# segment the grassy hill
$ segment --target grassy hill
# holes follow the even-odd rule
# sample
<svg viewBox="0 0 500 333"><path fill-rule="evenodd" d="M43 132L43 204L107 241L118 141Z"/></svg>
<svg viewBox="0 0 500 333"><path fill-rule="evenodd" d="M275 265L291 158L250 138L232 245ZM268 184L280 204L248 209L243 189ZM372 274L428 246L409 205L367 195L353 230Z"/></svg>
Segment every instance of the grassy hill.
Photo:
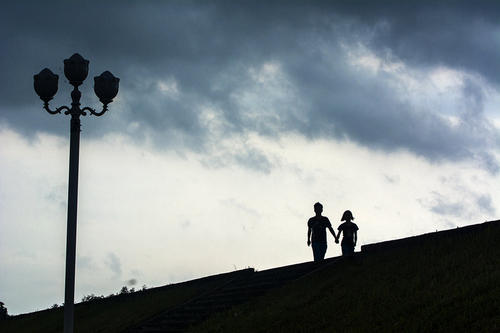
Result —
<svg viewBox="0 0 500 333"><path fill-rule="evenodd" d="M252 302L247 303L215 316L191 330L195 332L344 332L348 331L381 332L432 332L437 331L500 332L500 220L471 230L426 235L397 242L384 244L354 258L337 262Z"/></svg>
<svg viewBox="0 0 500 333"><path fill-rule="evenodd" d="M193 298L228 282L237 274L244 271L237 271L165 286L136 292L131 294L124 294L102 299L75 304L75 332L79 333L90 332L120 332L158 313L181 304ZM24 333L45 332L63 332L63 307L53 309L49 309L21 315L14 316L7 320L0 322L0 332Z"/></svg>
<svg viewBox="0 0 500 333"><path fill-rule="evenodd" d="M215 315L190 330L194 332L294 332L371 331L500 331L500 221L465 228L365 246L356 257L329 261L319 269L263 296ZM233 278L235 273L229 273L205 278L77 305L76 310L76 332L119 332L163 310L175 307L194 297L226 283ZM0 332L62 332L62 308L17 316L0 323Z"/></svg>

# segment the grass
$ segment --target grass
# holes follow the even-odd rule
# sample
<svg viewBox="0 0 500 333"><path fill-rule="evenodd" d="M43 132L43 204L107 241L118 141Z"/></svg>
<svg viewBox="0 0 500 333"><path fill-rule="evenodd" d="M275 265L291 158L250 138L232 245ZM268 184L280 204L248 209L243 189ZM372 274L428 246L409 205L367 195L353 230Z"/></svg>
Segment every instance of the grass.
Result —
<svg viewBox="0 0 500 333"><path fill-rule="evenodd" d="M76 304L75 309L75 332L79 333L90 332L119 332L167 309L183 303L197 295L216 287L228 280L228 275L222 275L156 288L140 291L130 294L120 295L104 299ZM4 333L13 332L19 333L26 332L63 332L63 307L59 308L40 311L23 315L15 316L5 321L0 321L0 332Z"/></svg>
<svg viewBox="0 0 500 333"><path fill-rule="evenodd" d="M437 238L428 237L401 247L360 254L354 258L337 262L252 301L215 316L193 328L191 332L407 332L437 332L464 331L483 332L500 331L500 224L490 225L485 228L469 233ZM75 332L119 332L155 314L184 302L227 281L228 275L217 278L211 277L106 299L78 304L75 311ZM61 332L63 328L63 308L21 315L0 323L0 332Z"/></svg>
<svg viewBox="0 0 500 333"><path fill-rule="evenodd" d="M445 238L438 242L429 240L407 247L366 254L328 266L319 271L260 298L217 315L191 330L193 332L381 332L465 331L482 332L500 331L500 227L494 226L474 233Z"/></svg>

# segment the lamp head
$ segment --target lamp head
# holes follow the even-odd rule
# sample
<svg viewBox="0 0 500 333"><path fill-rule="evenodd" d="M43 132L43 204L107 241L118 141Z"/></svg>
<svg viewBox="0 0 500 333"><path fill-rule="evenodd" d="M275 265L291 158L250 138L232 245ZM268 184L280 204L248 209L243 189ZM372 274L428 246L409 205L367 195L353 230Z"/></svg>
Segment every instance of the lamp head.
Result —
<svg viewBox="0 0 500 333"><path fill-rule="evenodd" d="M37 94L40 98L42 100L47 103L53 98L56 93L58 89L58 75L54 74L49 68L45 68L38 74L34 75L34 89Z"/></svg>
<svg viewBox="0 0 500 333"><path fill-rule="evenodd" d="M89 61L85 59L77 53L75 53L68 59L64 59L64 72L66 77L70 82L70 84L75 85L80 85L86 78L88 74L88 69Z"/></svg>
<svg viewBox="0 0 500 333"><path fill-rule="evenodd" d="M119 78L113 76L113 74L108 71L105 71L99 76L94 77L94 89L95 93L99 99L103 104L107 104L112 102L113 98L117 95L119 88Z"/></svg>

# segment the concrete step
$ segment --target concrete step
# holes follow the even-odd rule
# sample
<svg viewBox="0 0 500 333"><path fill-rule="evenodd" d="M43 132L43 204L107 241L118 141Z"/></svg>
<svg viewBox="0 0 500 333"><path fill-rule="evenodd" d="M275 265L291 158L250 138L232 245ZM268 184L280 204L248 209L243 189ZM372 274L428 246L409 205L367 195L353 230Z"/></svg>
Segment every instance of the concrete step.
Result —
<svg viewBox="0 0 500 333"><path fill-rule="evenodd" d="M255 272L251 269L238 273L231 281L184 304L175 309L163 313L150 320L125 332L143 333L146 332L183 332L190 326L200 323L205 320L213 314L227 310L236 305L247 302L252 299L262 295L273 289L281 287L287 283L303 276L333 261L329 259L319 263L309 262Z"/></svg>

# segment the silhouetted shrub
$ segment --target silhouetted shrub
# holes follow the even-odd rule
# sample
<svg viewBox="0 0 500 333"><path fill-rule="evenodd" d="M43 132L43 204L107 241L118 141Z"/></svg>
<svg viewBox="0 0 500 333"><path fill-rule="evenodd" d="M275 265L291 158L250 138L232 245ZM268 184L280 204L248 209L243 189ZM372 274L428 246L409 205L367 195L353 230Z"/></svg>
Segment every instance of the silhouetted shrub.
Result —
<svg viewBox="0 0 500 333"><path fill-rule="evenodd" d="M3 320L8 318L9 317L7 308L5 306L4 308L4 303L2 302L0 302L0 320Z"/></svg>
<svg viewBox="0 0 500 333"><path fill-rule="evenodd" d="M81 301L84 302L86 302L98 299L102 299L105 297L102 295L99 296L92 294L88 295L87 295L83 297Z"/></svg>

